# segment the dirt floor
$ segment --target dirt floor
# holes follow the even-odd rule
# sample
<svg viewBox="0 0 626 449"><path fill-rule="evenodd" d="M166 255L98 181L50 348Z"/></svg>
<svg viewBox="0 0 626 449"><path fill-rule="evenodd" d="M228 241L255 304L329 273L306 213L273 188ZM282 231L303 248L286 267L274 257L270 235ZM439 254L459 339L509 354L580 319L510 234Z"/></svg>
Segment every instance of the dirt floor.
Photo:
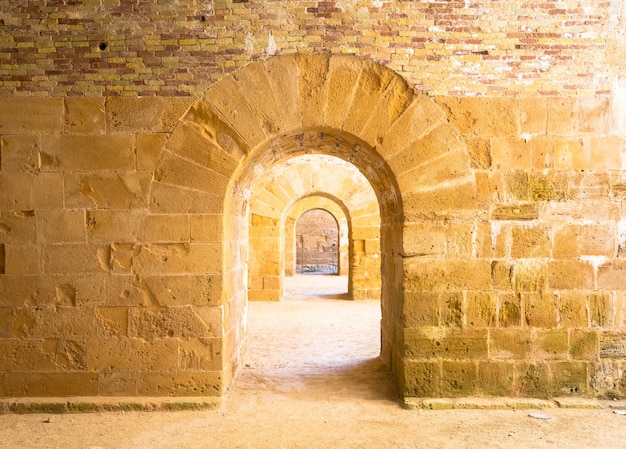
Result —
<svg viewBox="0 0 626 449"><path fill-rule="evenodd" d="M288 297L280 303L251 303L249 313L249 355L246 366L238 375L220 410L185 412L118 412L52 415L0 415L0 448L34 449L211 448L291 449L396 448L626 448L626 416L615 414L612 409L588 410L551 408L543 411L545 419L531 417L533 410L405 410L389 378L378 358L380 305L374 301L354 302L345 300L345 278L309 275L292 278L286 290Z"/></svg>

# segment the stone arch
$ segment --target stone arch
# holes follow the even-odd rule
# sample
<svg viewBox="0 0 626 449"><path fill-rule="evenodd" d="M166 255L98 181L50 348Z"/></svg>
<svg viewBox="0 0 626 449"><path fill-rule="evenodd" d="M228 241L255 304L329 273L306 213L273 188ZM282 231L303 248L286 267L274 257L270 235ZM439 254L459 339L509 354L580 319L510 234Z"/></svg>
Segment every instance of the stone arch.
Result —
<svg viewBox="0 0 626 449"><path fill-rule="evenodd" d="M251 188L257 178L278 162L301 154L329 154L350 162L368 179L378 197L381 219L381 263L383 268L382 305L382 358L391 368L401 389L406 385L404 314L405 296L417 277L423 261L405 261L406 257L424 253L424 242L407 240L402 237L414 228L427 232L431 220L462 216L477 207L476 184L464 143L441 109L429 98L415 93L399 75L375 62L351 56L313 54L279 56L249 65L217 82L183 116L161 150L151 185L149 210L154 214L191 215L190 243L185 249L189 257L211 256L205 275L220 279L212 285L214 299L203 312L205 319L220 322L223 334L222 365L223 382L226 386L238 364L245 337L247 238ZM428 248L430 257L445 257L445 248Z"/></svg>

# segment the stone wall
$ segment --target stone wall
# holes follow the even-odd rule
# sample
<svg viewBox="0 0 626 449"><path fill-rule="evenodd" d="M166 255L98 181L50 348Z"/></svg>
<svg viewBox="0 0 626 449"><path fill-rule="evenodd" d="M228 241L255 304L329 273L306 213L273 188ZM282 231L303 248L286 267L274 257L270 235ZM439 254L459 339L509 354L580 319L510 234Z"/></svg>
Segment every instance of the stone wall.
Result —
<svg viewBox="0 0 626 449"><path fill-rule="evenodd" d="M338 224L334 217L328 212L320 209L315 209L306 212L299 218L296 224L296 272L301 273L313 273L318 272L330 274L337 274L339 265L339 233Z"/></svg>
<svg viewBox="0 0 626 449"><path fill-rule="evenodd" d="M404 396L625 396L626 320L624 195L626 135L623 2L379 2L179 2L173 5L110 1L85 4L49 1L44 6L21 0L3 6L0 41L0 344L0 396L139 395L222 395L237 368L245 347L245 309L249 293L255 216L288 223L284 205L303 197L287 190L258 189L262 175L294 156L329 154L353 164L368 181L376 198L380 225L371 227L371 209L345 205L354 229L352 254L377 254L360 267L376 264L382 308L382 355ZM255 195L281 199L280 208L261 208L269 214L254 214ZM280 259L266 285L280 292L282 247L270 247Z"/></svg>

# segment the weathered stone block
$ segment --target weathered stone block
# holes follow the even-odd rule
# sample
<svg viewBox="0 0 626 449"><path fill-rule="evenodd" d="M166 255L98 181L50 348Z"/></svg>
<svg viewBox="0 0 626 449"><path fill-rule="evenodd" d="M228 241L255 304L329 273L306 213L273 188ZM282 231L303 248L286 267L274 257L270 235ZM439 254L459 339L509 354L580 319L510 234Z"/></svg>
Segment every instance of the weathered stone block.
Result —
<svg viewBox="0 0 626 449"><path fill-rule="evenodd" d="M570 355L573 360L577 360L594 361L598 360L599 354L599 336L597 331L577 329L570 329Z"/></svg>
<svg viewBox="0 0 626 449"><path fill-rule="evenodd" d="M573 97L550 97L548 100L548 134L557 135L573 135L578 129L578 108L577 99Z"/></svg>
<svg viewBox="0 0 626 449"><path fill-rule="evenodd" d="M492 220L534 220L539 218L538 208L536 203L531 203L529 204L520 204L509 206L499 206L494 209L491 216Z"/></svg>
<svg viewBox="0 0 626 449"><path fill-rule="evenodd" d="M128 307L97 307L95 311L98 322L98 336L106 338L115 337L126 337L128 334Z"/></svg>
<svg viewBox="0 0 626 449"><path fill-rule="evenodd" d="M578 362L562 361L551 364L552 374L552 389L556 395L585 395L588 391L590 366L588 362Z"/></svg>
<svg viewBox="0 0 626 449"><path fill-rule="evenodd" d="M177 307L133 307L129 309L129 336L145 339L173 337L214 337L221 336L221 315L216 307L211 309L215 313L206 313L201 307L187 306Z"/></svg>
<svg viewBox="0 0 626 449"><path fill-rule="evenodd" d="M114 135L109 134L101 136L73 135L42 135L41 140L41 150L40 154L42 171L102 170L134 170L136 166L136 138L131 135Z"/></svg>
<svg viewBox="0 0 626 449"><path fill-rule="evenodd" d="M404 264L405 290L427 291L472 290L485 290L490 287L491 277L491 269L489 261L480 260L462 261L458 260L444 261L424 261L417 259L408 259Z"/></svg>
<svg viewBox="0 0 626 449"><path fill-rule="evenodd" d="M490 292L466 292L466 298L467 306L465 324L470 327L481 328L485 328L494 326L496 322L496 304L495 295Z"/></svg>
<svg viewBox="0 0 626 449"><path fill-rule="evenodd" d="M599 355L601 359L626 359L626 333L618 331L612 332L603 332L599 334Z"/></svg>
<svg viewBox="0 0 626 449"><path fill-rule="evenodd" d="M179 361L179 371L217 371L222 369L222 350L223 340L220 338L184 338L179 340L179 349L178 353Z"/></svg>
<svg viewBox="0 0 626 449"><path fill-rule="evenodd" d="M169 374L154 372L142 372L137 374L137 394L140 396L221 396L224 392L225 386L222 371L216 371L212 372L197 372Z"/></svg>
<svg viewBox="0 0 626 449"><path fill-rule="evenodd" d="M12 321L12 313L13 309L10 307L0 307L0 338L10 338L12 335L12 328L13 330Z"/></svg>
<svg viewBox="0 0 626 449"><path fill-rule="evenodd" d="M495 137L491 139L491 145L492 167L496 169L506 170L519 169L530 169L532 166L532 144L526 140L512 137Z"/></svg>
<svg viewBox="0 0 626 449"><path fill-rule="evenodd" d="M597 283L598 289L609 290L622 290L624 287L624 279L626 279L626 261L622 260L613 260L598 267L597 278Z"/></svg>
<svg viewBox="0 0 626 449"><path fill-rule="evenodd" d="M5 339L0 341L0 350L3 356L0 360L0 371L10 372L49 371L57 371L56 359L58 343L56 340L34 339Z"/></svg>
<svg viewBox="0 0 626 449"><path fill-rule="evenodd" d="M128 371L110 371L99 373L98 385L99 389L99 394L103 396L137 396L137 373Z"/></svg>
<svg viewBox="0 0 626 449"><path fill-rule="evenodd" d="M195 189L220 195L225 194L228 184L229 178L219 173L214 170L197 164L173 153L164 150L157 164L155 171L154 180L161 182L181 186L190 189Z"/></svg>
<svg viewBox="0 0 626 449"><path fill-rule="evenodd" d="M532 350L532 336L528 330L508 329L489 329L489 359L511 360L516 359L521 360L526 359Z"/></svg>
<svg viewBox="0 0 626 449"><path fill-rule="evenodd" d="M100 338L87 340L86 363L90 370L99 372L132 371L154 371L164 373L176 372L178 368L178 340L169 338L152 338L148 340L141 338Z"/></svg>
<svg viewBox="0 0 626 449"><path fill-rule="evenodd" d="M545 134L547 128L548 110L548 103L546 98L521 98L518 100L519 112L519 127L520 135L540 135Z"/></svg>
<svg viewBox="0 0 626 449"><path fill-rule="evenodd" d="M549 257L551 252L550 229L547 227L538 225L536 226L513 226L511 236L512 236L511 249L511 257L516 258L530 258Z"/></svg>
<svg viewBox="0 0 626 449"><path fill-rule="evenodd" d="M425 361L417 361L409 360L404 362L404 382L403 395L411 397L436 397L440 396L440 390L441 370L439 362Z"/></svg>
<svg viewBox="0 0 626 449"><path fill-rule="evenodd" d="M556 327L558 322L558 297L552 293L543 291L539 291L535 293L522 294L522 299L525 305L524 310L525 315L524 319L526 324L531 327L548 328Z"/></svg>
<svg viewBox="0 0 626 449"><path fill-rule="evenodd" d="M105 107L105 98L64 98L64 126L65 132L76 134L103 134L106 130Z"/></svg>
<svg viewBox="0 0 626 449"><path fill-rule="evenodd" d="M203 192L161 182L153 181L151 188L150 205L150 211L157 213L178 213L209 214L220 213L223 209L223 197L210 192Z"/></svg>
<svg viewBox="0 0 626 449"><path fill-rule="evenodd" d="M420 215L431 212L458 211L475 210L477 206L477 195L476 186L473 178L466 177L453 184L444 183L432 189L409 193L405 197L405 213L409 214L414 212Z"/></svg>
<svg viewBox="0 0 626 449"><path fill-rule="evenodd" d="M33 245L6 245L5 250L4 273L10 275L33 275L41 273L41 250L39 246Z"/></svg>
<svg viewBox="0 0 626 449"><path fill-rule="evenodd" d="M448 258L471 258L473 253L474 227L472 223L450 223L446 228L446 254Z"/></svg>
<svg viewBox="0 0 626 449"><path fill-rule="evenodd" d="M15 276L3 275L0 278L0 289L3 293L2 298L2 305L9 307L21 307L28 303L32 303L35 302L40 292L40 285L39 278L35 276L27 276L27 277L19 275Z"/></svg>
<svg viewBox="0 0 626 449"><path fill-rule="evenodd" d="M34 196L33 181L35 178L31 173L0 173L0 210L5 212L10 211L32 211L34 208Z"/></svg>
<svg viewBox="0 0 626 449"><path fill-rule="evenodd" d="M64 175L60 173L38 173L36 177L33 178L33 194L34 206L36 210L61 209L65 207L64 198Z"/></svg>
<svg viewBox="0 0 626 449"><path fill-rule="evenodd" d="M159 133L155 134L141 134L137 135L137 170L145 172L153 173L161 151L167 140L169 134L163 133Z"/></svg>
<svg viewBox="0 0 626 449"><path fill-rule="evenodd" d="M38 135L7 135L0 138L0 166L3 173L15 173L26 172L35 173L39 168L40 163L39 158L40 143Z"/></svg>
<svg viewBox="0 0 626 449"><path fill-rule="evenodd" d="M465 308L463 295L461 292L451 293L443 292L440 299L441 303L441 324L451 328L461 328L464 324Z"/></svg>
<svg viewBox="0 0 626 449"><path fill-rule="evenodd" d="M0 105L0 134L18 134L38 132L54 132L62 129L63 119L63 98L35 98L37 97L19 98L2 98Z"/></svg>
<svg viewBox="0 0 626 449"><path fill-rule="evenodd" d="M299 69L299 105L307 105L302 111L302 119L304 126L323 126L323 110L326 100L326 85L329 61L330 58L326 55L319 57L298 53L295 57L295 61Z"/></svg>
<svg viewBox="0 0 626 449"><path fill-rule="evenodd" d="M126 209L146 207L152 174L135 174L119 173L113 174L101 172L99 173L74 173L65 175L65 199L67 208L112 209Z"/></svg>
<svg viewBox="0 0 626 449"><path fill-rule="evenodd" d="M560 294L559 307L560 324L563 326L574 327L588 327L587 293L575 292L563 292Z"/></svg>
<svg viewBox="0 0 626 449"><path fill-rule="evenodd" d="M580 227L577 225L562 225L564 226L559 226L554 229L553 246L552 254L555 259L572 258L577 258L580 254L579 246L580 234Z"/></svg>
<svg viewBox="0 0 626 449"><path fill-rule="evenodd" d="M568 331L565 327L558 329L535 329L535 338L533 344L533 358L540 360L566 360L568 357L569 346L568 339Z"/></svg>
<svg viewBox="0 0 626 449"><path fill-rule="evenodd" d="M106 113L107 127L110 132L122 133L131 132L170 132L176 123L195 100L189 97L148 97L138 98L116 97L108 97L106 101Z"/></svg>
<svg viewBox="0 0 626 449"><path fill-rule="evenodd" d="M515 273L515 290L521 292L543 292L547 287L547 267L543 262L530 260L528 261L518 261L515 265L514 269ZM538 239L542 242L545 235L542 231ZM527 234L525 237L529 237Z"/></svg>
<svg viewBox="0 0 626 449"><path fill-rule="evenodd" d="M440 293L421 291L417 292L407 291L404 295L405 306L403 316L403 325L408 328L422 326L438 326L440 323Z"/></svg>
<svg viewBox="0 0 626 449"><path fill-rule="evenodd" d="M406 224L403 233L403 251L406 256L414 256L443 255L445 251L445 239L446 233L444 227L436 224L422 223Z"/></svg>
<svg viewBox="0 0 626 449"><path fill-rule="evenodd" d="M224 268L222 264L222 255L223 251L222 244L216 243L174 243L170 244L148 244L140 246L137 253L133 258L132 267L134 272L139 274L190 273L200 274L198 273L215 274L220 273Z"/></svg>
<svg viewBox="0 0 626 449"><path fill-rule="evenodd" d="M436 102L446 113L448 118L463 136L512 136L517 135L517 120L518 116L516 100L501 98L444 97L446 98L437 98Z"/></svg>
<svg viewBox="0 0 626 449"><path fill-rule="evenodd" d="M47 307L24 307L15 310L13 317L13 333L15 337L38 338L84 338L95 337L98 331L97 322L93 308L83 308L63 306L51 306Z"/></svg>
<svg viewBox="0 0 626 449"><path fill-rule="evenodd" d="M46 244L84 242L86 241L85 226L85 212L81 210L50 210L46 211L38 211L37 216L38 242Z"/></svg>
<svg viewBox="0 0 626 449"><path fill-rule="evenodd" d="M107 245L73 244L62 244L48 245L43 248L43 272L50 274L99 273L108 273L111 267L110 262L110 247Z"/></svg>
<svg viewBox="0 0 626 449"><path fill-rule="evenodd" d="M591 137L589 141L589 169L598 171L610 170L621 167L622 165L621 155L626 147L626 140L621 137L614 137L609 136L605 137Z"/></svg>
<svg viewBox="0 0 626 449"><path fill-rule="evenodd" d="M4 212L0 213L0 242L10 244L25 244L36 243L36 220L34 211L14 211L12 212Z"/></svg>
<svg viewBox="0 0 626 449"><path fill-rule="evenodd" d="M405 340L405 356L412 358L430 358L434 357L439 358L478 359L487 357L487 329L466 329L462 330L443 327L420 327L422 328L405 329L404 342Z"/></svg>
<svg viewBox="0 0 626 449"><path fill-rule="evenodd" d="M189 242L191 238L191 233L190 216L186 215L162 215L147 215L143 221L142 228L140 233L142 241L159 243L160 242Z"/></svg>
<svg viewBox="0 0 626 449"><path fill-rule="evenodd" d="M19 397L50 397L79 396L98 396L98 374L89 372L59 372L57 373L23 372L21 373L15 373L7 378L7 395Z"/></svg>
<svg viewBox="0 0 626 449"><path fill-rule="evenodd" d="M594 288L594 268L592 264L584 261L576 260L553 260L548 263L548 284L551 289L566 289L575 290L573 289L589 290Z"/></svg>
<svg viewBox="0 0 626 449"><path fill-rule="evenodd" d="M479 384L478 381L478 369L477 362L461 361L453 361L443 360L441 370L441 395L444 397L455 397L472 396L477 394Z"/></svg>
<svg viewBox="0 0 626 449"><path fill-rule="evenodd" d="M190 219L190 229L191 241L208 242L217 242L222 240L223 236L223 218L219 215L192 215Z"/></svg>
<svg viewBox="0 0 626 449"><path fill-rule="evenodd" d="M499 305L498 310L498 324L502 327L516 327L521 325L522 312L521 297L519 293L517 294L503 294L499 295L498 300Z"/></svg>
<svg viewBox="0 0 626 449"><path fill-rule="evenodd" d="M588 161L589 158L587 148L586 149L581 138L575 138L553 138L554 154L555 160L554 165L557 170L582 170L587 169L589 164Z"/></svg>
<svg viewBox="0 0 626 449"><path fill-rule="evenodd" d="M616 242L615 241L615 227L613 223L604 223L601 225L588 225L580 227L580 251L581 255L614 257L615 253Z"/></svg>
<svg viewBox="0 0 626 449"><path fill-rule="evenodd" d="M513 363L504 361L482 361L478 363L478 390L480 394L491 396L512 396L512 390L514 383L515 371L515 367Z"/></svg>
<svg viewBox="0 0 626 449"><path fill-rule="evenodd" d="M588 300L589 319L591 327L608 327L611 325L610 321L612 317L613 302L610 294L605 292L599 292L590 294Z"/></svg>
<svg viewBox="0 0 626 449"><path fill-rule="evenodd" d="M549 397L552 392L550 385L550 370L544 362L531 362L521 361L515 363L516 376L513 391L515 392L514 396L542 398Z"/></svg>

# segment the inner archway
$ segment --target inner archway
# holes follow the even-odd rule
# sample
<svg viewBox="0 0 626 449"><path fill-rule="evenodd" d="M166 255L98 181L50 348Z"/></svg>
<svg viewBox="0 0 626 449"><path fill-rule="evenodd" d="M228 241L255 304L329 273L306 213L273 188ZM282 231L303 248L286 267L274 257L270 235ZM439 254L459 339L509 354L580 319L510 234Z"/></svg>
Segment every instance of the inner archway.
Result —
<svg viewBox="0 0 626 449"><path fill-rule="evenodd" d="M312 209L307 211L299 217L296 223L296 236L295 240L296 260L296 273L301 274L313 273L326 274L339 274L339 225L331 213L322 209Z"/></svg>

